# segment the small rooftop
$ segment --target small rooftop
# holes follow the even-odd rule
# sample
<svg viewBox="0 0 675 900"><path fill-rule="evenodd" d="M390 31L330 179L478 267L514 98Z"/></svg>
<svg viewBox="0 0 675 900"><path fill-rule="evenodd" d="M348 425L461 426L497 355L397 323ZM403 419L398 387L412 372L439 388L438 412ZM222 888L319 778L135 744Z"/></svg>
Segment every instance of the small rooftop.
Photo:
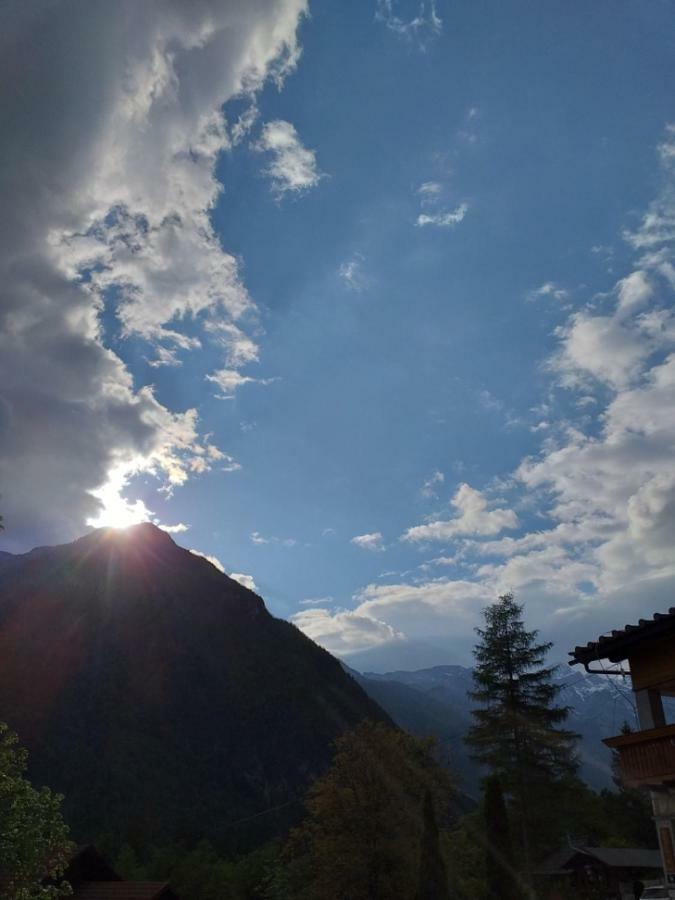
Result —
<svg viewBox="0 0 675 900"><path fill-rule="evenodd" d="M574 857L578 855L586 856L610 868L634 869L638 870L661 869L662 865L659 850L654 850L638 848L614 848L582 846L578 847L565 847L552 854L538 867L537 874L542 875L560 875L569 874L571 870L568 866Z"/></svg>
<svg viewBox="0 0 675 900"><path fill-rule="evenodd" d="M610 633L601 635L594 641L589 642L584 646L578 646L569 654L572 658L569 665L581 664L585 665L604 659L617 663L627 659L637 643L643 644L645 640L657 639L675 632L675 607L671 607L667 613L655 613L651 619L640 619L637 624L627 624L622 630L614 630Z"/></svg>

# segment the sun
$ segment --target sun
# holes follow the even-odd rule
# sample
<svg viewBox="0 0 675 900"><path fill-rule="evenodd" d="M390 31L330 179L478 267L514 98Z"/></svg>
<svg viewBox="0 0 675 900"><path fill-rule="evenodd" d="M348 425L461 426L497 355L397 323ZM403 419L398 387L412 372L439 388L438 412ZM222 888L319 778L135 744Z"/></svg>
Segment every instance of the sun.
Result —
<svg viewBox="0 0 675 900"><path fill-rule="evenodd" d="M95 528L104 527L111 527L117 529L124 529L134 525L153 520L155 515L147 508L142 500L129 501L121 494L128 482L127 474L125 470L121 468L110 472L107 481L102 487L90 492L100 503L100 510L96 516L87 519L87 525Z"/></svg>

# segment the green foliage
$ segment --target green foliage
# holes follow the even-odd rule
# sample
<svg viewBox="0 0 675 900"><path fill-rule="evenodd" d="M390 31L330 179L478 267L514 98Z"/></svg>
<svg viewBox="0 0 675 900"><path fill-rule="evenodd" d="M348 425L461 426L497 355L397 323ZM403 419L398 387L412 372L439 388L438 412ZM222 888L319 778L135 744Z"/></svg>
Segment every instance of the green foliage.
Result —
<svg viewBox="0 0 675 900"><path fill-rule="evenodd" d="M28 755L18 744L18 738L4 723L0 723L0 893L15 900L49 900L71 894L69 885L42 884L47 880L56 881L63 874L74 848L68 839L68 830L61 817L60 808L62 798L46 788L36 789L24 777Z"/></svg>
<svg viewBox="0 0 675 900"><path fill-rule="evenodd" d="M204 840L189 849L174 845L154 849L144 854L147 859L145 863L140 862L137 854L128 843L122 847L115 863L115 869L125 878L131 880L169 880L179 896L188 897L192 900L261 900L268 897L273 900L276 895L269 893L270 887L275 881L280 866L278 862L279 848L273 842L236 859L222 857L208 841Z"/></svg>
<svg viewBox="0 0 675 900"><path fill-rule="evenodd" d="M466 738L474 756L499 778L505 792L510 797L512 811L516 819L525 868L529 870L531 859L548 849L557 836L551 833L552 817L559 795L576 771L577 763L574 750L577 736L561 727L569 711L555 703L560 688L550 680L554 669L543 664L551 643L537 643L537 631L526 631L522 618L522 607L514 601L513 595L507 593L484 611L485 627L477 630L479 641L474 651L475 660L474 677L476 688L471 695L478 705L472 713L474 722Z"/></svg>
<svg viewBox="0 0 675 900"><path fill-rule="evenodd" d="M477 812L473 812L464 816L456 829L441 835L441 844L445 858L452 860L450 875L454 893L460 900L487 900L487 886L485 880L485 867L484 848L485 842L483 817Z"/></svg>
<svg viewBox="0 0 675 900"><path fill-rule="evenodd" d="M434 762L428 744L380 724L365 723L338 739L334 762L328 773L312 786L307 801L308 815L303 825L292 833L285 852L291 897L300 900L413 900L418 891L421 844L425 833L424 798L428 792L432 805L443 815L448 805L450 787L445 774Z"/></svg>

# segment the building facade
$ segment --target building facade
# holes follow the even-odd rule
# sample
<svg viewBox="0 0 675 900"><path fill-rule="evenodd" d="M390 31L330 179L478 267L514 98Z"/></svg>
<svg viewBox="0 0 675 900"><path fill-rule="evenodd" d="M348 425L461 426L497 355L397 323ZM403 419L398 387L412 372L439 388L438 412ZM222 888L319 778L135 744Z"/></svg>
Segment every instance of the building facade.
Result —
<svg viewBox="0 0 675 900"><path fill-rule="evenodd" d="M612 632L572 651L570 665L583 664L588 672L603 672L611 676L625 675L627 662L635 699L639 730L605 739L604 743L618 753L621 776L626 786L649 789L660 848L665 879L671 897L675 897L675 724L668 724L664 707L664 698L675 697L675 606L666 613L657 613L651 618Z"/></svg>

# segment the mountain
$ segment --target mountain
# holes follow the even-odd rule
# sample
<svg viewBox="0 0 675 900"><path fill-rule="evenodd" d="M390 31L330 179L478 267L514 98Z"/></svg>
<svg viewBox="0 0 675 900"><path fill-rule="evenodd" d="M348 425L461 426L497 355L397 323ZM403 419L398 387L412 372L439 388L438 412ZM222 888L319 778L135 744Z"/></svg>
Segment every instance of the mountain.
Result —
<svg viewBox="0 0 675 900"><path fill-rule="evenodd" d="M463 737L471 722L471 703L468 693L473 687L471 669L455 665L444 665L412 671L395 671L382 674L370 672L356 676L363 689L403 728L419 736L436 735L451 767L461 776L465 790L470 794L477 795L481 773L480 768L472 761L464 744ZM602 738L619 733L624 720L635 726L635 714L629 685L618 683L611 676L593 675L566 668L557 670L554 679L561 687L560 704L570 707L567 727L579 734L580 776L594 789L612 786L611 751L602 744Z"/></svg>
<svg viewBox="0 0 675 900"><path fill-rule="evenodd" d="M273 834L299 814L299 800L311 780L328 766L335 737L365 718L389 720L335 659L290 624L271 616L260 597L216 569L209 561L177 546L166 533L147 523L122 532L102 528L70 544L0 557L0 717L16 730L30 753L30 777L65 794L65 813L77 840L92 840L105 833L113 844L127 839L141 845L204 836L232 850Z"/></svg>

